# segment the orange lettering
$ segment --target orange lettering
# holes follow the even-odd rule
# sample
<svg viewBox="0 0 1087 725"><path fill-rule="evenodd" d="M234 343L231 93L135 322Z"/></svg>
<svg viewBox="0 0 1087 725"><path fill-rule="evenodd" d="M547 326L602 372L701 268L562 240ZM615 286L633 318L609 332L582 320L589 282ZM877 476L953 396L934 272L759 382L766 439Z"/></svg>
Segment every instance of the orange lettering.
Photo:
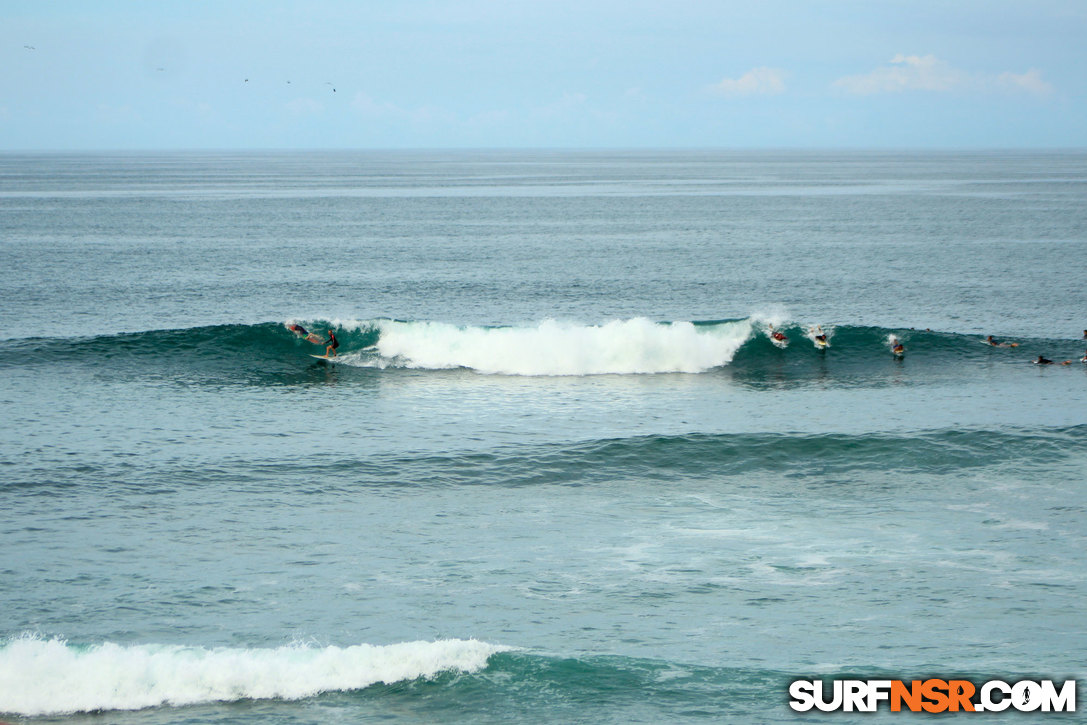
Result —
<svg viewBox="0 0 1087 725"><path fill-rule="evenodd" d="M949 699L949 707L950 711L955 712L959 711L960 705L963 711L973 712L975 709L973 704L969 699L974 695L975 689L973 683L965 680L950 680L948 683Z"/></svg>
<svg viewBox="0 0 1087 725"><path fill-rule="evenodd" d="M947 711L949 699L945 693L949 687L946 681L938 679L930 679L922 683L921 692L923 697L927 698L931 702L923 702L922 707L926 712L935 713Z"/></svg>
<svg viewBox="0 0 1087 725"><path fill-rule="evenodd" d="M907 688L904 682L900 680L892 681L890 693L890 709L894 712L900 712L904 700L910 711L916 712L920 711L922 706L921 691L920 686L922 681L914 680L911 683L911 687Z"/></svg>

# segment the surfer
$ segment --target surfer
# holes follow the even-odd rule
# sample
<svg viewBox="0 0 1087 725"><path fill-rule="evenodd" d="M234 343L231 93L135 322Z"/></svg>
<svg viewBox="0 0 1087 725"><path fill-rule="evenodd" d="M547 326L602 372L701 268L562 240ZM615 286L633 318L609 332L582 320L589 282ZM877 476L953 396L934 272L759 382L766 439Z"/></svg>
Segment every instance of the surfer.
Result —
<svg viewBox="0 0 1087 725"><path fill-rule="evenodd" d="M989 335L986 339L986 343L992 346L997 347L1017 347L1019 343L1010 343L999 341L994 340L993 336Z"/></svg>
<svg viewBox="0 0 1087 725"><path fill-rule="evenodd" d="M324 342L326 346L326 357L338 356L336 351L339 346L339 343L334 334L333 330L329 329L327 332L330 338Z"/></svg>
<svg viewBox="0 0 1087 725"><path fill-rule="evenodd" d="M1053 364L1053 361L1045 358L1041 355L1039 355L1037 360L1034 361L1035 364L1046 365Z"/></svg>
<svg viewBox="0 0 1087 725"><path fill-rule="evenodd" d="M897 356L902 356L904 353L904 347L902 343L896 339L892 339L892 353Z"/></svg>
<svg viewBox="0 0 1087 725"><path fill-rule="evenodd" d="M305 337L309 334L305 328L300 325L296 324L292 324L288 326L288 329L294 332L300 336Z"/></svg>
<svg viewBox="0 0 1087 725"><path fill-rule="evenodd" d="M785 334L779 331L774 329L774 327L771 323L768 328L771 332L771 338L776 341L781 342L787 342L787 338Z"/></svg>

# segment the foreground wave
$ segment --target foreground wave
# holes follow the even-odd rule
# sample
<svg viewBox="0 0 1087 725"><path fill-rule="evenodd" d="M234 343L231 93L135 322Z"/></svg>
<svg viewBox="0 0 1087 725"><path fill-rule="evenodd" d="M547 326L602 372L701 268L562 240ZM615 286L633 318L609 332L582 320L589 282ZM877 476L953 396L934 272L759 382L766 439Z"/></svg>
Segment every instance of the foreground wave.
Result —
<svg viewBox="0 0 1087 725"><path fill-rule="evenodd" d="M591 325L547 320L530 326L463 326L431 321L363 320L302 322L310 330L334 329L341 343L338 365L379 371L391 369L432 370L466 369L481 373L527 376L558 376L615 374L700 373L725 368L740 371L798 372L818 360L855 366L885 365L897 359L891 353L892 340L904 342L907 359L918 364L960 364L966 362L1026 362L1039 353L1059 359L1081 356L1082 344L1068 340L1027 340L1016 348L992 348L975 335L862 326L815 327L797 323L772 324L754 317L737 320L657 322L636 318ZM293 334L281 322L249 325L222 325L173 330L159 330L71 339L33 338L0 341L0 366L67 363L95 367L123 368L146 362L154 363L155 371L144 368L143 374L188 377L287 376L315 363L310 356L324 353L324 349ZM826 333L830 344L826 349L814 343L817 330ZM786 343L771 339L772 331L786 334Z"/></svg>
<svg viewBox="0 0 1087 725"><path fill-rule="evenodd" d="M447 719L449 712L468 714L485 722L539 722L543 720L614 722L663 722L700 716L714 719L791 720L784 698L791 680L818 675L826 678L893 677L899 674L877 666L842 671L828 667L811 668L802 673L750 667L711 666L613 655L561 657L462 640L408 643L383 647L284 647L273 649L210 648L163 645L71 645L62 641L23 637L0 646L0 675L13 686L0 691L0 713L27 717L232 703L244 700L291 701L320 696L323 715L332 719L357 719L361 701L371 717L435 722ZM232 720L230 709L217 716L207 710L201 712L212 721ZM977 682L998 677L991 673L960 673ZM246 713L261 713L258 703L249 703Z"/></svg>
<svg viewBox="0 0 1087 725"><path fill-rule="evenodd" d="M969 430L949 429L914 433L832 434L719 434L657 435L562 444L528 445L494 449L485 453L420 456L377 456L275 466L275 475L361 484L418 486L422 479L430 486L493 485L581 485L631 479L672 482L683 476L724 478L768 471L797 477L843 475L854 471L889 470L896 474L946 474L1013 461L1023 466L1041 460L1052 466L1087 454L1087 425L1048 430ZM228 481L247 472L223 470L219 473Z"/></svg>
<svg viewBox="0 0 1087 725"><path fill-rule="evenodd" d="M43 465L31 458L20 464L25 472L2 488L43 492L56 489L96 489L88 481L108 481L110 486L149 493L174 491L179 486L212 485L288 487L306 491L351 491L359 488L492 486L593 485L633 480L673 484L680 479L742 480L747 486L764 472L791 478L825 480L827 476L847 477L856 472L883 471L890 475L953 475L972 469L1013 464L1023 471L1039 465L1053 470L1068 465L1072 476L1087 455L1087 425L1045 429L945 429L897 433L839 434L768 433L655 435L561 443L500 446L484 452L398 455L344 455L286 461L261 460L157 463L141 466L107 457L100 462L82 462L74 466L53 462Z"/></svg>
<svg viewBox="0 0 1087 725"><path fill-rule="evenodd" d="M30 716L111 710L132 710L167 705L173 706L247 699L298 699L326 692L358 690L379 683L392 683L433 677L446 671L475 672L487 666L488 658L509 648L472 640L446 640L378 646L323 647L291 646L268 649L211 648L170 645L123 645L108 643L77 647L61 640L24 637L11 640L0 648L0 712Z"/></svg>

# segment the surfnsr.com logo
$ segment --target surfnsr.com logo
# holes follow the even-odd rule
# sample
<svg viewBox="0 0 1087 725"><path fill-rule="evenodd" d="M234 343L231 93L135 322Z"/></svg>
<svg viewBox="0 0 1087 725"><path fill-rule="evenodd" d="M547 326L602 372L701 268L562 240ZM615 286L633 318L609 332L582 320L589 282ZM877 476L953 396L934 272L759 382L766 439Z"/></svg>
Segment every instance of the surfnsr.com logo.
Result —
<svg viewBox="0 0 1087 725"><path fill-rule="evenodd" d="M922 680L833 680L830 692L825 692L823 680L796 680L789 686L790 706L794 711L805 712L815 709L825 712L876 712L884 702L893 713L902 711L935 713L954 712L1001 712L1010 709L1022 712L1076 712L1076 680L1067 680L1059 685L1051 680L1023 680L1012 683L996 680L988 681L978 686L967 680L932 679Z"/></svg>

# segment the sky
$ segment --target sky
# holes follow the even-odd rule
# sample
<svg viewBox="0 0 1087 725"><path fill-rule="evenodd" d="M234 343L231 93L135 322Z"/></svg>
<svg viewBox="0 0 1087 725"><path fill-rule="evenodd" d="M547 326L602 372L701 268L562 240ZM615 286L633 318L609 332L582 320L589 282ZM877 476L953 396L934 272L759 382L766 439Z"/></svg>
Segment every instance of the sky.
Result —
<svg viewBox="0 0 1087 725"><path fill-rule="evenodd" d="M0 0L0 151L237 149L568 148L964 148L1082 148L1087 145L1087 1L1083 0L743 0L357 0L155 0Z"/></svg>

